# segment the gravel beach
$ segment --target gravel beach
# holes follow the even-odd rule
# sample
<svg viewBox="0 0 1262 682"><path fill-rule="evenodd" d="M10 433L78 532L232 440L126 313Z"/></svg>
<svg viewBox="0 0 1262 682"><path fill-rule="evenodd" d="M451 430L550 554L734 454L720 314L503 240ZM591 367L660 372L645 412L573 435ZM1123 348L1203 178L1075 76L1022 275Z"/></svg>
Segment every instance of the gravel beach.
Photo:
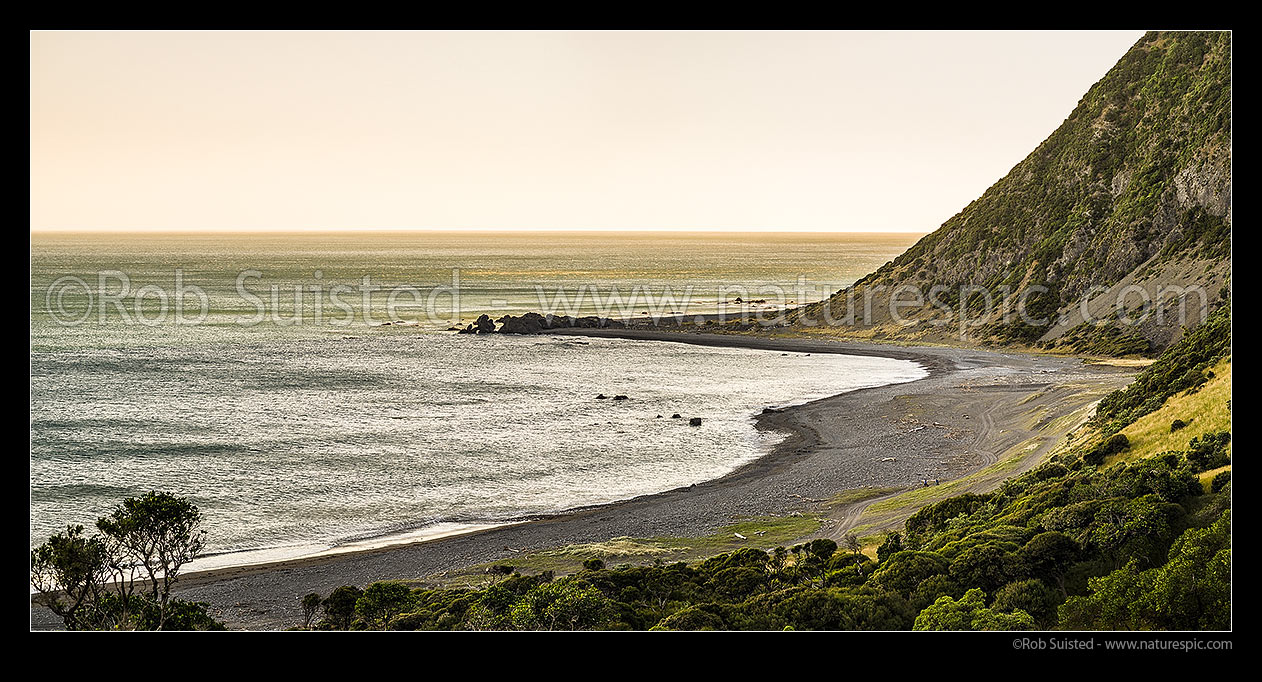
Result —
<svg viewBox="0 0 1262 682"><path fill-rule="evenodd" d="M871 502L826 506L821 503L844 491L867 487L916 489L935 479L943 483L981 471L1021 445L1020 458L1005 472L969 478L972 489L983 489L1036 464L1071 426L1065 418L1081 412L1104 393L1126 385L1137 369L1084 363L1082 359L956 348L896 346L817 339L695 333L651 329L581 330L559 332L578 335L646 339L802 353L840 353L890 357L918 361L930 374L914 382L860 390L758 415L757 428L788 434L771 453L719 479L694 486L462 535L362 551L187 574L176 589L181 598L212 603L214 613L233 629L280 629L295 625L301 618L300 597L313 591L325 594L341 584L363 585L383 578L420 580L448 571L569 544L605 541L613 537L697 536L745 517L810 512L829 517L817 535L840 537ZM41 628L59 624L47 609L32 607L32 627Z"/></svg>

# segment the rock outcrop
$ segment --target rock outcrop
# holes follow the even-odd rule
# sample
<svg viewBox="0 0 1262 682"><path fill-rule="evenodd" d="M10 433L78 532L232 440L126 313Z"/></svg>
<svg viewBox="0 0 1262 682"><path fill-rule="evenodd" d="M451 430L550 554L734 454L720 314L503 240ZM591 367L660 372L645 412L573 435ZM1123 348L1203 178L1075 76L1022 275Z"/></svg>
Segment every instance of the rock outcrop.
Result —
<svg viewBox="0 0 1262 682"><path fill-rule="evenodd" d="M477 318L475 322L458 331L458 333L465 334L487 334L496 332L496 324L490 319L488 315L483 314Z"/></svg>
<svg viewBox="0 0 1262 682"><path fill-rule="evenodd" d="M595 316L573 317L563 315L559 316L551 314L543 315L532 312L519 316L505 315L497 320L499 327L499 333L514 334L537 334L556 329L571 328L621 328L625 326L621 321Z"/></svg>

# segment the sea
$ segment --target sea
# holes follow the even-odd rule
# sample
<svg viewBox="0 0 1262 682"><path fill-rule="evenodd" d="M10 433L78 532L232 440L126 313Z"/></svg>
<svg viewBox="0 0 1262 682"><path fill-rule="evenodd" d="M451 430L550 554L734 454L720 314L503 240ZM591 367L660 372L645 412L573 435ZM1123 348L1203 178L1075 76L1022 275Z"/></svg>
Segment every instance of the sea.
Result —
<svg viewBox="0 0 1262 682"><path fill-rule="evenodd" d="M126 497L158 489L189 497L202 511L208 551L192 568L240 565L437 537L685 486L722 476L769 452L784 435L755 430L752 417L766 407L782 407L861 388L915 380L926 375L916 363L885 358L779 352L612 338L455 334L478 317L537 312L628 318L753 310L765 314L826 297L900 254L918 238L912 234L497 232L400 231L257 233L35 233L31 234L30 477L32 547L68 524L91 525Z"/></svg>

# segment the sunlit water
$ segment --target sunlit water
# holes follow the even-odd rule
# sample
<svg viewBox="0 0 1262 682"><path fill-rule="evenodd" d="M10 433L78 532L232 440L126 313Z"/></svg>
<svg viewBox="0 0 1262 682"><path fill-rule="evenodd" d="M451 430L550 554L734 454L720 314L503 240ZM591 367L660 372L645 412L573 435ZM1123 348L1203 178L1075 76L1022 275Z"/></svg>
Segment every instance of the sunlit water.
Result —
<svg viewBox="0 0 1262 682"><path fill-rule="evenodd" d="M319 268L406 280L411 258L423 268L509 261L481 291L466 275L464 296L490 302L508 288L524 292L540 273L587 268L573 255L547 263L545 254L514 262L486 237L444 238L430 250L416 237L394 253L379 235L341 242L335 252L359 254L344 264L313 241L261 242L220 236L202 243L104 242L98 237L60 237L33 243L31 393L31 543L36 544L67 522L89 524L127 496L155 489L191 496L203 511L211 550L221 555L202 567L306 554L388 540L423 537L655 492L719 477L768 451L779 436L755 431L751 417L765 406L791 404L867 386L914 380L925 374L920 366L891 359L714 348L672 343L569 337L456 336L425 325L379 327L361 319L351 326L234 324L230 292L236 269L252 267L292 281ZM119 269L139 282L181 266L214 293L216 310L202 325L129 325L118 315L62 327L45 308L41 288L68 274L86 279L99 269ZM690 274L663 272L586 273L596 285L634 281L640 275L675 282L791 282L799 275L790 268L771 273L755 255L708 261L715 238L675 243L671 263L693 261L699 270ZM858 254L844 266L860 271L898 245L881 241L848 246ZM652 263L657 245L624 245L626 263ZM597 400L596 394L630 396L627 401ZM703 417L702 427L688 426L691 416ZM530 273L509 267L529 261Z"/></svg>

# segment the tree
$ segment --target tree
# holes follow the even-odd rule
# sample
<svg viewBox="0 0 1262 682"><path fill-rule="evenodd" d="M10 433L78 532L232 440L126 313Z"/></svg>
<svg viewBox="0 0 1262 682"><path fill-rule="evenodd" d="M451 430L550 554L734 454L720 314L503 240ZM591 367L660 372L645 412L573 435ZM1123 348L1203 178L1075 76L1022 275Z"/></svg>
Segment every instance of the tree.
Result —
<svg viewBox="0 0 1262 682"><path fill-rule="evenodd" d="M82 526L67 526L66 531L53 536L31 552L31 584L40 593L43 603L55 614L60 617L68 630L94 629L101 623L98 602L104 591L110 575L110 564L106 544L98 537L84 537Z"/></svg>
<svg viewBox="0 0 1262 682"><path fill-rule="evenodd" d="M322 602L322 597L317 593L313 592L304 596L301 602L304 615L303 627L310 630L316 614Z"/></svg>
<svg viewBox="0 0 1262 682"><path fill-rule="evenodd" d="M993 610L1008 612L1020 610L1029 614L1039 623L1050 627L1056 623L1056 610L1061 598L1055 590L1039 579L1028 579L1010 583L999 589L995 594L992 606Z"/></svg>
<svg viewBox="0 0 1262 682"><path fill-rule="evenodd" d="M595 628L605 624L614 615L614 610L605 596L587 581L574 578L566 578L540 585L530 590L513 607L511 613L512 622L518 629L533 630L582 630Z"/></svg>
<svg viewBox="0 0 1262 682"><path fill-rule="evenodd" d="M900 533L894 532L888 535L883 543L877 550L877 562L882 564L895 554L903 550Z"/></svg>
<svg viewBox="0 0 1262 682"><path fill-rule="evenodd" d="M881 588L907 596L925 580L934 576L948 573L950 564L945 558L934 552L905 550L890 557L873 573L870 580Z"/></svg>
<svg viewBox="0 0 1262 682"><path fill-rule="evenodd" d="M61 617L68 629L208 630L224 628L209 613L206 603L180 601L170 595L183 566L201 554L204 532L200 528L200 513L188 500L166 493L153 492L138 498L128 498L109 516L97 521L98 534L86 537L82 526L71 526L32 551L31 581L48 608Z"/></svg>
<svg viewBox="0 0 1262 682"><path fill-rule="evenodd" d="M858 536L855 533L851 532L845 535L843 539L844 545L850 552L857 554L861 552L862 548L862 543Z"/></svg>
<svg viewBox="0 0 1262 682"><path fill-rule="evenodd" d="M371 628L383 629L392 617L404 611L408 604L412 595L411 589L405 584L395 581L380 581L371 584L355 602L355 613Z"/></svg>
<svg viewBox="0 0 1262 682"><path fill-rule="evenodd" d="M355 618L357 601L364 592L355 586L340 586L332 591L323 603L325 617L321 624L333 629L345 630L349 629Z"/></svg>
<svg viewBox="0 0 1262 682"><path fill-rule="evenodd" d="M1062 592L1062 596L1068 596L1063 578L1066 572L1078 558L1080 550L1078 544L1071 538L1059 532L1049 531L1038 535L1033 538L1016 553L1013 559L1013 572L1020 576L1046 579L1055 582Z"/></svg>
<svg viewBox="0 0 1262 682"><path fill-rule="evenodd" d="M184 566L200 555L204 547L205 531L201 529L201 512L188 499L163 492L150 492L140 497L125 499L110 516L99 519L96 527L131 561L143 571L150 585L150 597L160 605L159 630L164 620L171 590Z"/></svg>
<svg viewBox="0 0 1262 682"><path fill-rule="evenodd" d="M979 588L987 592L992 592L1008 581L1007 564L1008 554L992 542L971 547L958 554L950 566L950 575L962 586Z"/></svg>

